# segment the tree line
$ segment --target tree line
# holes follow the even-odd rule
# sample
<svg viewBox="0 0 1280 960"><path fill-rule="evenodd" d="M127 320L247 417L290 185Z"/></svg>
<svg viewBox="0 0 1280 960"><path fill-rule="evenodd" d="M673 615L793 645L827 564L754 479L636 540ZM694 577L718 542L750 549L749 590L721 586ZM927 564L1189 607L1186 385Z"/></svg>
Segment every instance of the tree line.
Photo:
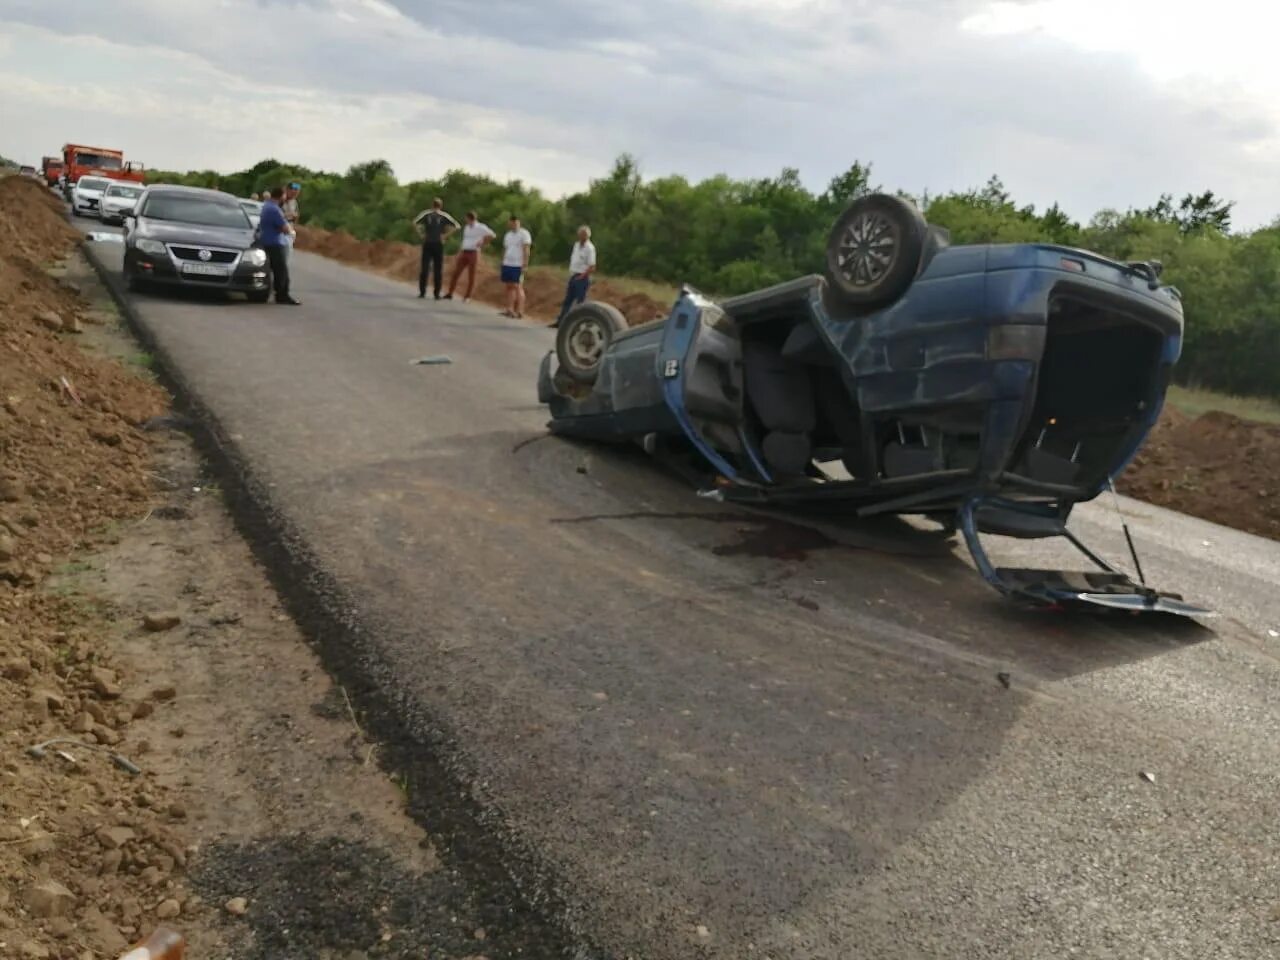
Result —
<svg viewBox="0 0 1280 960"><path fill-rule="evenodd" d="M681 175L644 179L634 158L623 155L605 177L591 181L585 190L555 201L517 179L505 182L455 169L436 179L401 184L386 160L356 164L340 175L267 159L239 173L151 171L150 180L220 188L242 197L291 180L303 180L302 217L305 224L347 232L361 240L417 240L409 219L440 195L455 217L472 208L499 233L508 215L517 213L535 237L535 263L565 263L578 224L590 223L605 273L672 284L687 283L717 295L740 293L820 269L826 232L838 213L857 196L876 190L870 165L855 163L818 193L805 188L795 168L771 178L735 179L722 175L692 183ZM1050 242L1086 248L1119 260L1158 259L1165 264L1164 278L1182 291L1187 320L1184 354L1175 374L1179 382L1240 394L1280 396L1280 221L1249 233L1231 229L1232 205L1209 191L1177 199L1165 194L1149 207L1100 211L1085 223L1073 221L1056 204L1042 211L1015 202L996 176L979 189L913 197L931 222L950 229L953 243Z"/></svg>

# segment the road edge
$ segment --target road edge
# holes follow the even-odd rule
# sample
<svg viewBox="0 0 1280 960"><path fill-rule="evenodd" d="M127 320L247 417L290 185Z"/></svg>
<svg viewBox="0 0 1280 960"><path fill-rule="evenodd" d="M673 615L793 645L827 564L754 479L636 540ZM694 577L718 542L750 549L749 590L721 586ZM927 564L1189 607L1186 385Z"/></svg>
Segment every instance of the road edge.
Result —
<svg viewBox="0 0 1280 960"><path fill-rule="evenodd" d="M416 734L378 681L364 652L356 606L339 583L326 571L303 539L273 506L268 485L261 481L213 412L156 337L131 300L122 277L99 258L87 236L78 245L112 297L128 330L154 358L153 370L179 410L192 422L191 435L197 451L219 479L225 507L291 616L335 683L340 684L360 711L365 729L379 745L378 758L384 773L416 788L406 791L406 811L438 842L447 864L481 888L506 900L507 915L522 914L547 930L557 955L582 960L604 957L574 918L586 916L563 892L564 884L532 847L508 830L503 810L482 800L479 772L470 770L451 746L458 740L437 717L429 718L430 738Z"/></svg>

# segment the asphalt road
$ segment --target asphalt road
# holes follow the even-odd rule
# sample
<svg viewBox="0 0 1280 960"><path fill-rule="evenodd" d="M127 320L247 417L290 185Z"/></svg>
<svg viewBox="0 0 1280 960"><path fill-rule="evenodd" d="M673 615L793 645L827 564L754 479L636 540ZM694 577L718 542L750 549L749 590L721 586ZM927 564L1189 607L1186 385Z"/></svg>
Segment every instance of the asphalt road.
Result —
<svg viewBox="0 0 1280 960"><path fill-rule="evenodd" d="M538 358L553 345L550 331L501 320L492 309L417 301L411 288L303 254L294 255L298 309L147 296L135 300L142 321L252 470L282 528L301 539L358 611L360 653L424 744L449 751L495 828L537 860L566 903L570 923L609 957L685 958L1259 958L1280 952L1280 638L1280 546L1143 504L1126 503L1150 580L1224 612L1210 630L1157 620L1104 620L1020 612L1003 603L975 576L961 550L899 523L821 531L708 503L637 455L547 439L534 387ZM1090 505L1079 512L1076 530L1115 557L1124 557L1111 506ZM412 366L413 358L447 353L452 365ZM119 245L100 244L97 255L118 264ZM1042 544L1006 549L1041 561Z"/></svg>

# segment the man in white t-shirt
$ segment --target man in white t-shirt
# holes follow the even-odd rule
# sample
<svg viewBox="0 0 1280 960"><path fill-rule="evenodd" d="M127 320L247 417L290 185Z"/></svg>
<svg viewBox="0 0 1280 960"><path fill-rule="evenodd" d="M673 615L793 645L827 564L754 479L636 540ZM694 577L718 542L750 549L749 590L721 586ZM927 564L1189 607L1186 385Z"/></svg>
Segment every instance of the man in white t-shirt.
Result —
<svg viewBox="0 0 1280 960"><path fill-rule="evenodd" d="M462 230L461 250L455 259L449 289L444 299L451 300L461 274L465 269L468 273L468 280L463 302L470 300L473 291L478 257L480 251L496 236L495 232L486 225L478 221L475 211L468 211Z"/></svg>
<svg viewBox="0 0 1280 960"><path fill-rule="evenodd" d="M591 231L589 226L583 225L578 228L577 240L571 253L570 262L570 274L565 297L559 314L552 326L557 328L572 307L584 301L590 286L591 276L596 270L597 258L596 249L590 238Z"/></svg>
<svg viewBox="0 0 1280 960"><path fill-rule="evenodd" d="M524 305L523 276L528 266L532 240L530 232L521 226L518 216L513 215L509 218L508 229L503 239L503 256L501 270L501 280L506 285L507 297L507 309L500 315L515 318L522 318Z"/></svg>

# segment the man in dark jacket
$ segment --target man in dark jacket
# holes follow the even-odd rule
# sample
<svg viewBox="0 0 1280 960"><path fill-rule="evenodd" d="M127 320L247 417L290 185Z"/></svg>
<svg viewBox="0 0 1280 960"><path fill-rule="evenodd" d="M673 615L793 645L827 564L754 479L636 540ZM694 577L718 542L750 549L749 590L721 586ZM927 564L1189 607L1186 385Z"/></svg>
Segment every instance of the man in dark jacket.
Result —
<svg viewBox="0 0 1280 960"><path fill-rule="evenodd" d="M434 298L439 301L441 294L444 242L459 226L458 222L443 209L442 199L436 197L432 202L430 209L422 211L413 221L423 241L419 281L419 298L425 298L428 275L433 272L433 284Z"/></svg>

